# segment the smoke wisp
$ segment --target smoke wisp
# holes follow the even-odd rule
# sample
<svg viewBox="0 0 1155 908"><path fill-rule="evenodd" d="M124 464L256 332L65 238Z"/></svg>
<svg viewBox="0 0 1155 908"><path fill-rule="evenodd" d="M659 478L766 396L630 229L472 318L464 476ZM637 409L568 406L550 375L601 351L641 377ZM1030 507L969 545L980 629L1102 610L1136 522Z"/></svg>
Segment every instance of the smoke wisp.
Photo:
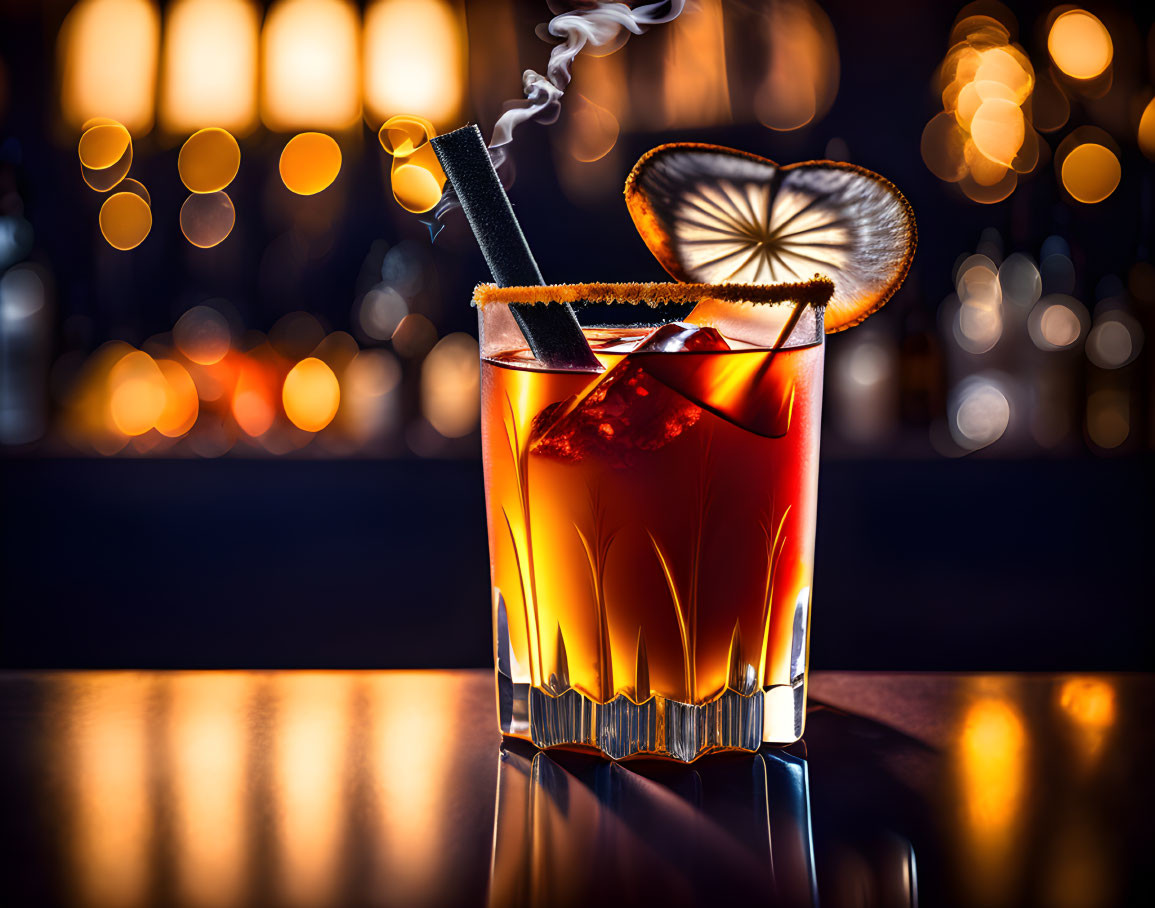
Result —
<svg viewBox="0 0 1155 908"><path fill-rule="evenodd" d="M562 99L572 79L572 69L575 59L586 46L601 47L616 39L623 29L634 35L641 35L652 26L669 23L682 14L687 0L661 0L632 9L624 3L598 0L594 6L576 9L555 16L548 24L548 33L562 40L552 48L544 76L531 68L524 71L522 79L525 99L504 112L496 123L488 146L491 159L505 183L507 149L518 126L531 120L546 125L556 122L560 115ZM459 205L453 190L447 188L428 222L433 238L440 230L442 217Z"/></svg>

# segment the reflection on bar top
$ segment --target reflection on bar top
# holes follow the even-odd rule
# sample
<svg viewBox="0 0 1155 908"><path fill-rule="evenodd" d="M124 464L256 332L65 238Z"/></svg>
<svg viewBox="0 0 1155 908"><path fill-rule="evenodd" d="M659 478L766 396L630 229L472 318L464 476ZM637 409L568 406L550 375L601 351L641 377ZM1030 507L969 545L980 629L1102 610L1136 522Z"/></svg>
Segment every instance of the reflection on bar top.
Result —
<svg viewBox="0 0 1155 908"><path fill-rule="evenodd" d="M834 285L830 279L816 274L812 279L804 282L759 284L711 284L668 282L644 283L596 283L500 287L493 284L480 284L474 289L473 304L478 307L494 304L587 303L644 304L654 306L681 303L693 303L705 298L734 302L773 304L792 302L824 306L833 294Z"/></svg>

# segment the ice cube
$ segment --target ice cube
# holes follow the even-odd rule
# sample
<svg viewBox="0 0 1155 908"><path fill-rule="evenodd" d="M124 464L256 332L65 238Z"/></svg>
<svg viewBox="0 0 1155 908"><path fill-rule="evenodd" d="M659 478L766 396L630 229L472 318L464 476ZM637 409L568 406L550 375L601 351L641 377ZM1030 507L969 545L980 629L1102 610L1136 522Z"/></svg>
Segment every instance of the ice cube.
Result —
<svg viewBox="0 0 1155 908"><path fill-rule="evenodd" d="M685 351L702 352L729 350L730 346L715 327L701 326L680 322L671 322L653 330L634 349L634 353L669 353Z"/></svg>
<svg viewBox="0 0 1155 908"><path fill-rule="evenodd" d="M583 395L558 402L544 409L535 420L531 432L530 449L532 453L568 462L578 462L589 456L619 467L631 464L644 452L654 451L666 445L698 422L702 409L654 377L640 363L639 357L650 360L656 359L645 354L671 354L681 351L705 352L730 349L717 330L673 322L657 328L644 338L629 355L611 369Z"/></svg>
<svg viewBox="0 0 1155 908"><path fill-rule="evenodd" d="M774 362L782 354L769 351L745 350L735 351L732 355L706 356L693 354L731 350L730 346L715 327L673 323L655 331L635 352L637 364L650 376L702 408L754 434L774 438L785 436L789 427L795 388L791 370L785 361ZM666 352L683 352L681 356L649 355Z"/></svg>

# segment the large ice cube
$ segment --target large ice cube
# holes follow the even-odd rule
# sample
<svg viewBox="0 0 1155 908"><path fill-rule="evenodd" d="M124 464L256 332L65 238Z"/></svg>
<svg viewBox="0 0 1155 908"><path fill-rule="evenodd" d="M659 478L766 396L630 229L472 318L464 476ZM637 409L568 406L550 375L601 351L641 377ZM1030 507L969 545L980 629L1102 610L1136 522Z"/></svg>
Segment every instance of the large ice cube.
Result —
<svg viewBox="0 0 1155 908"><path fill-rule="evenodd" d="M543 410L535 420L531 432L530 449L532 453L576 463L589 456L619 467L630 464L643 452L656 450L673 441L701 418L701 408L652 375L641 364L641 360L655 360L679 352L704 352L729 350L729 346L716 329L675 322L657 328L644 338L630 354L610 370L583 395L558 402Z"/></svg>

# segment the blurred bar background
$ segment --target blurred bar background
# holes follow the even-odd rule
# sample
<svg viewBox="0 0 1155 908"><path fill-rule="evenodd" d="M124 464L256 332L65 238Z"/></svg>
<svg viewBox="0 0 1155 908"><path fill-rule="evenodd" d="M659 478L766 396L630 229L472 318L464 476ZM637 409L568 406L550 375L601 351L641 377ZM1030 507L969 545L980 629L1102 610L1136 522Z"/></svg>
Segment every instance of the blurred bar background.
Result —
<svg viewBox="0 0 1155 908"><path fill-rule="evenodd" d="M97 0L0 5L0 666L483 666L490 659L487 564L477 424L478 364L470 289L488 273L462 217L450 215L439 233L398 205L376 129L392 114L422 114L443 130L476 120L485 132L549 52L541 24L562 7L520 0L278 0ZM663 280L625 212L620 186L633 160L653 145L680 138L743 147L784 163L821 157L852 161L887 175L909 196L919 220L920 250L901 293L865 325L828 341L813 662L819 668L1138 668L1151 632L1155 375L1147 343L1155 318L1155 268L1151 253L1155 196L1155 9L1143 4L938 4L701 0L673 23L578 61L559 123L517 132L511 196L547 280ZM240 144L240 169L214 193L189 196L177 171L182 144L202 127L226 128ZM120 121L132 143L105 168L81 167L76 146L94 116ZM281 155L294 135L319 131L337 140L340 167L330 185L315 154L294 173ZM128 189L127 215L103 206Z"/></svg>

